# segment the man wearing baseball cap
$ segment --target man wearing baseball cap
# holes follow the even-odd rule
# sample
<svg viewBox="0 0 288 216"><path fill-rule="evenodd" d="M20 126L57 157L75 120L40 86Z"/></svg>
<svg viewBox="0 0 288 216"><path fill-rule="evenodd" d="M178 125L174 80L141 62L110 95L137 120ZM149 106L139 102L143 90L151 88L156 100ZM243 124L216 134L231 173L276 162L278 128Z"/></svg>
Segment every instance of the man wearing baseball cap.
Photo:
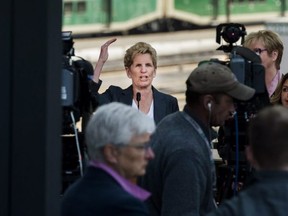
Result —
<svg viewBox="0 0 288 216"><path fill-rule="evenodd" d="M254 89L240 83L232 72L227 66L214 62L208 62L200 65L191 73L186 82L186 103L184 110L169 115L162 120L157 127L156 131L151 140L151 145L155 154L155 159L149 162L146 174L140 181L140 185L152 193L152 195L148 202L151 215L178 216L203 215L217 208L213 199L213 192L216 182L214 162L212 157L211 146L211 126L223 126L226 120L230 119L235 111L233 99L245 101L251 99L255 93Z"/></svg>

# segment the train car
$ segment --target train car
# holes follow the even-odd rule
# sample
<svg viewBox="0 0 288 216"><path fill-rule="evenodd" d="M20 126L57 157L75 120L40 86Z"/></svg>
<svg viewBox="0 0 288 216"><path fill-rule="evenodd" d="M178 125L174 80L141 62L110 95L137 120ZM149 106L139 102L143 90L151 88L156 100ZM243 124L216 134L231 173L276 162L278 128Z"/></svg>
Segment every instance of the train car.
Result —
<svg viewBox="0 0 288 216"><path fill-rule="evenodd" d="M173 0L171 4L168 8L168 17L193 23L200 25L210 25L217 24L225 22L240 22L244 24L253 23L259 23L283 16L285 16L286 4L286 0L203 0L199 1L195 0Z"/></svg>
<svg viewBox="0 0 288 216"><path fill-rule="evenodd" d="M76 34L100 34L118 32L126 34L132 31L152 32L167 31L171 31L186 27L191 29L193 27L197 28L214 26L220 23L229 22L235 22L244 24L255 23L263 23L279 17L284 17L286 12L286 0L194 0L63 0L63 30L69 30Z"/></svg>
<svg viewBox="0 0 288 216"><path fill-rule="evenodd" d="M63 0L63 31L69 30L76 34L80 33L96 33L125 32L151 22L161 19L162 15L162 11L161 10L163 1L149 0Z"/></svg>

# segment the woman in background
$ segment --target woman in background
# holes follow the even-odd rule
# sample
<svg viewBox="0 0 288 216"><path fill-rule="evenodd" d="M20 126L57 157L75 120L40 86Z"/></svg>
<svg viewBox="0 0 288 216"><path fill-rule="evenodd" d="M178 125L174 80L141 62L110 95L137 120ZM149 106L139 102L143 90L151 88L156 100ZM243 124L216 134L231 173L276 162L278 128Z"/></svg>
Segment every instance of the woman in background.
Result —
<svg viewBox="0 0 288 216"><path fill-rule="evenodd" d="M272 96L275 90L283 75L280 71L280 66L282 58L283 52L284 47L279 35L271 30L259 30L259 31L248 34L244 41L243 46L250 49L260 56L263 65L265 69L265 78L266 88L270 98Z"/></svg>
<svg viewBox="0 0 288 216"><path fill-rule="evenodd" d="M282 78L280 82L275 91L270 100L271 103L275 105L276 104L280 104L287 108L288 108L288 73L286 73Z"/></svg>
<svg viewBox="0 0 288 216"><path fill-rule="evenodd" d="M179 110L178 102L176 98L170 95L158 91L152 84L153 80L156 76L157 62L157 54L155 49L150 44L143 42L139 42L127 49L124 58L124 65L127 76L133 82L130 86L124 89L118 86L111 85L105 92L101 94L98 92L102 82L100 79L100 75L103 67L108 58L108 46L117 40L114 38L109 40L101 46L101 50L98 61L95 67L93 76L90 85L91 93L95 100L96 106L98 106L115 101L129 105L141 111L154 120L157 125L166 115Z"/></svg>

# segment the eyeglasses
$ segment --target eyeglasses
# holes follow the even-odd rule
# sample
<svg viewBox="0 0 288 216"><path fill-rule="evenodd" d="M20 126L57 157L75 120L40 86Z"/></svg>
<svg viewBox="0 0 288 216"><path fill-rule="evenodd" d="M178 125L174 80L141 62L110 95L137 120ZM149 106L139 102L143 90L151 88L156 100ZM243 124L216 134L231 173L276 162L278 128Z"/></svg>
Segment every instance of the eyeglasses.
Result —
<svg viewBox="0 0 288 216"><path fill-rule="evenodd" d="M123 147L128 147L135 148L140 150L144 150L146 151L150 148L151 148L150 142L145 142L147 143L135 144L121 144L118 146Z"/></svg>
<svg viewBox="0 0 288 216"><path fill-rule="evenodd" d="M255 48L253 51L258 55L260 55L262 52L267 51L268 51L268 50L264 48L264 49L259 48Z"/></svg>

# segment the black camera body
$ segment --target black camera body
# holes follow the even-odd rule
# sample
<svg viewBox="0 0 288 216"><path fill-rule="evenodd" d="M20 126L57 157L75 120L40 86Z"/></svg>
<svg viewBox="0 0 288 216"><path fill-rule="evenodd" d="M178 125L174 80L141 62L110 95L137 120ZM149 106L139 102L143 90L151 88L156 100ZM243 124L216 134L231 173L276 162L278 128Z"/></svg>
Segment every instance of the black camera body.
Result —
<svg viewBox="0 0 288 216"><path fill-rule="evenodd" d="M66 188L81 176L82 176L85 162L86 150L84 135L85 126L93 112L92 103L89 87L89 83L88 76L93 75L93 67L91 63L80 57L74 55L72 31L67 32L62 32L63 51L62 56L62 82L61 86L62 118L62 159L63 157L62 166L62 192L66 191ZM75 124L81 120L81 131Z"/></svg>
<svg viewBox="0 0 288 216"><path fill-rule="evenodd" d="M250 100L246 101L235 100L236 115L232 118L224 123L226 124L218 129L218 140L217 147L219 155L225 162L223 166L218 167L217 191L218 189L217 199L219 203L224 199L228 198L236 194L244 184L245 186L252 173L251 170L253 170L246 158L245 149L249 142L247 134L247 131L250 121L261 109L270 104L268 93L266 89L265 78L265 69L261 63L261 59L256 53L249 49L235 44L241 37L241 46L244 42L244 39L246 32L244 25L236 23L227 23L216 26L216 42L220 44L221 42L221 38L228 44L220 46L217 50L223 50L224 52L229 54L229 61L221 61L217 59L212 60L228 66L239 82L255 89L255 94Z"/></svg>
<svg viewBox="0 0 288 216"><path fill-rule="evenodd" d="M71 110L73 113L75 122L78 122L83 115L87 116L86 114L90 115L92 112L91 102L91 98L89 90L88 77L89 75L93 75L93 67L91 63L80 57L76 56L75 57L73 44L74 43L71 31L62 32L63 51L62 55L62 76L61 95L61 99L63 110L63 133L68 133L72 123L71 114Z"/></svg>
<svg viewBox="0 0 288 216"><path fill-rule="evenodd" d="M221 61L217 59L212 60L226 65L229 67L240 83L244 84L255 89L255 95L248 101L242 101L236 100L235 103L237 114L232 120L227 121L224 127L219 129L218 147L219 155L230 164L234 164L235 160L245 163L246 161L244 150L246 145L248 144L247 133L247 129L250 119L257 114L258 111L264 107L270 104L268 94L265 83L265 69L261 63L260 57L250 49L240 46L234 45L241 37L241 45L243 44L246 33L246 29L242 24L233 23L221 24L216 27L216 42L220 44L221 42L221 36L229 45L222 45L216 50L222 50L227 53L229 52L229 61ZM239 151L239 156L237 159L235 151Z"/></svg>
<svg viewBox="0 0 288 216"><path fill-rule="evenodd" d="M255 89L256 95L258 94L267 93L265 85L265 70L262 64L259 56L254 52L247 48L240 46L234 45L241 37L241 46L244 42L244 38L246 34L246 29L244 25L236 23L226 23L222 24L219 24L216 29L216 42L221 44L221 36L224 41L229 44L220 46L217 50L222 50L227 53L229 53L229 61L225 62L222 62L230 68L237 78L239 82L244 84Z"/></svg>

